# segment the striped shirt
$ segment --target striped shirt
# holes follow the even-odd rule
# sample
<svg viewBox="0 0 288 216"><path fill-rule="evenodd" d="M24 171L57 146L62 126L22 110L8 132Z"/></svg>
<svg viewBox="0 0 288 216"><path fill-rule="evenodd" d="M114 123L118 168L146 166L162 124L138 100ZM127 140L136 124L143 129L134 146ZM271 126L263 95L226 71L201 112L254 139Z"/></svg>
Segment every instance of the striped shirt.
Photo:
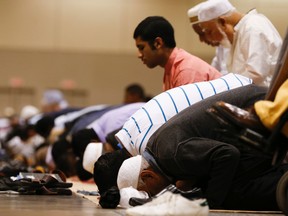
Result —
<svg viewBox="0 0 288 216"><path fill-rule="evenodd" d="M251 84L252 80L246 77L236 74L230 73L214 80L189 84L177 87L164 92L154 97L130 117L125 123L120 131L115 135L117 140L126 148L129 153L133 156L140 154L145 150L147 142L151 136L157 129L171 118L184 109L197 102L214 95L231 89Z"/></svg>

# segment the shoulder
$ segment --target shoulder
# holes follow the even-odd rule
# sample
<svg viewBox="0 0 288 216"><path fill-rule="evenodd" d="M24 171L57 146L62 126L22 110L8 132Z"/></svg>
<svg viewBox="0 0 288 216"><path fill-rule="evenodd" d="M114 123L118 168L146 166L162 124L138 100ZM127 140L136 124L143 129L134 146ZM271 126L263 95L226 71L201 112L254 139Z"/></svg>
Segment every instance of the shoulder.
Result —
<svg viewBox="0 0 288 216"><path fill-rule="evenodd" d="M260 33L264 33L264 34L272 30L272 31L276 31L275 27L273 25L269 19L264 15L260 13L259 14L256 10L252 10L252 11L245 15L242 19L242 23L240 28L246 32L250 32L251 34Z"/></svg>
<svg viewBox="0 0 288 216"><path fill-rule="evenodd" d="M177 55L175 59L175 62L178 63L182 63L184 65L190 65L194 67L196 63L197 64L203 64L207 65L209 64L200 58L194 55L183 49L179 48L178 47Z"/></svg>

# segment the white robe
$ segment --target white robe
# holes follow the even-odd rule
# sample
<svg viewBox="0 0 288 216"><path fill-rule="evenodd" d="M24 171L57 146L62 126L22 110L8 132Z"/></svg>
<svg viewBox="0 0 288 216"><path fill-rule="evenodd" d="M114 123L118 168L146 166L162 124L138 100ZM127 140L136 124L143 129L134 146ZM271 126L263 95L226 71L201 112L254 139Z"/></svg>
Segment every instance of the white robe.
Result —
<svg viewBox="0 0 288 216"><path fill-rule="evenodd" d="M275 27L273 25L264 15L260 14L254 9L244 16L234 28L235 31L234 36L233 43L227 65L229 72L237 73L250 78L254 81L255 84L263 86L269 86L274 72L275 67L282 44L282 39Z"/></svg>

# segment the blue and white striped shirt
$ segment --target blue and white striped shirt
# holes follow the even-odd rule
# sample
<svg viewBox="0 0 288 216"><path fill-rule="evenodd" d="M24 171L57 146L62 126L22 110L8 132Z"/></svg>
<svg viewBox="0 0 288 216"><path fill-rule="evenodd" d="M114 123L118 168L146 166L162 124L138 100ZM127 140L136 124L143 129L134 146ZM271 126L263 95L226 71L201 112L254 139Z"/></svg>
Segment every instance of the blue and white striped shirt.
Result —
<svg viewBox="0 0 288 216"><path fill-rule="evenodd" d="M132 156L140 154L145 150L147 142L153 133L162 125L175 115L191 105L204 99L219 93L239 87L251 84L252 80L246 77L236 74L230 73L214 80L184 85L166 91L156 96L148 102L130 117L128 121L126 121L121 130L115 135L117 140L122 144Z"/></svg>

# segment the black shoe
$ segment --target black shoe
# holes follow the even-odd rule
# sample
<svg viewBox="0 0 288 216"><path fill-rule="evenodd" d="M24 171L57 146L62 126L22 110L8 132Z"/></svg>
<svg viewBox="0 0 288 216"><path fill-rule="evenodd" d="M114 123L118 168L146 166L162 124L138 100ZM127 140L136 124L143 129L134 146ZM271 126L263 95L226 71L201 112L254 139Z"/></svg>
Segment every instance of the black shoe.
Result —
<svg viewBox="0 0 288 216"><path fill-rule="evenodd" d="M288 215L288 204L287 206L288 200L288 170L280 179L277 185L276 196L277 203L279 207L280 210L286 215Z"/></svg>
<svg viewBox="0 0 288 216"><path fill-rule="evenodd" d="M200 188L195 188L191 190L187 191L183 191L178 189L175 185L171 184L169 185L157 194L155 196L148 198L139 198L133 197L129 199L129 203L131 206L135 206L142 205L146 203L151 201L156 198L168 191L169 191L175 194L180 194L184 197L191 200L201 198L203 198L203 196L202 192Z"/></svg>
<svg viewBox="0 0 288 216"><path fill-rule="evenodd" d="M102 208L107 209L115 209L118 205L120 202L120 192L117 186L112 186L111 188L104 192L100 194L100 198L99 203Z"/></svg>

